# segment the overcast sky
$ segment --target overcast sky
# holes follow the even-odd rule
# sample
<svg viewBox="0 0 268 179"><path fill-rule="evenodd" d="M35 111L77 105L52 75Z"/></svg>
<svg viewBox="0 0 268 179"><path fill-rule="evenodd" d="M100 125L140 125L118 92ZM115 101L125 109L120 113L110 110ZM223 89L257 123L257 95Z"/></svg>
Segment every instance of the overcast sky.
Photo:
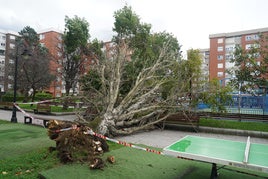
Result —
<svg viewBox="0 0 268 179"><path fill-rule="evenodd" d="M97 38L100 40L107 41L111 39L114 20L114 12L122 8L127 3L140 18L142 22L151 24L153 32L167 31L173 34L178 40L185 50L192 48L209 48L209 34L232 32L237 31L268 27L268 0L0 0L0 30L9 30L17 32L21 30L26 26L30 26L37 31L51 28L55 28L64 31L64 19L66 15L72 18L76 15L87 20L90 25L90 29L91 39Z"/></svg>

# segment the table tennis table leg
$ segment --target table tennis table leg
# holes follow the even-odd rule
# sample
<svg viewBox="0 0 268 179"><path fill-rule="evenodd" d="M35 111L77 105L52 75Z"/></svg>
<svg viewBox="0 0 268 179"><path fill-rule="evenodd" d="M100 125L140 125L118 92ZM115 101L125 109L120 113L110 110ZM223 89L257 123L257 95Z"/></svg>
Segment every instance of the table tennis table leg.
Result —
<svg viewBox="0 0 268 179"><path fill-rule="evenodd" d="M217 165L214 163L212 163L212 166L210 179L216 179L218 175L217 170Z"/></svg>

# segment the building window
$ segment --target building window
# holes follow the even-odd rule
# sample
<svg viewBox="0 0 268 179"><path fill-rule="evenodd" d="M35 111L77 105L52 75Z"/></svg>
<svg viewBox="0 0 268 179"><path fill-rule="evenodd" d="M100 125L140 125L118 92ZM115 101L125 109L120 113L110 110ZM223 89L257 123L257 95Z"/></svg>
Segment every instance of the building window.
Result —
<svg viewBox="0 0 268 179"><path fill-rule="evenodd" d="M62 40L62 35L58 35L58 40Z"/></svg>
<svg viewBox="0 0 268 179"><path fill-rule="evenodd" d="M234 47L232 46L228 46L225 48L226 52L232 52L234 49Z"/></svg>
<svg viewBox="0 0 268 179"><path fill-rule="evenodd" d="M40 34L39 37L40 40L43 40L45 38L45 34Z"/></svg>
<svg viewBox="0 0 268 179"><path fill-rule="evenodd" d="M260 53L258 51L257 53L249 54L248 55L249 58L255 58L256 59L260 57Z"/></svg>
<svg viewBox="0 0 268 179"><path fill-rule="evenodd" d="M232 54L226 54L225 57L226 60L230 60L234 58L234 55Z"/></svg>
<svg viewBox="0 0 268 179"><path fill-rule="evenodd" d="M220 38L217 40L218 44L221 43L223 43L223 38Z"/></svg>
<svg viewBox="0 0 268 179"><path fill-rule="evenodd" d="M223 68L223 63L218 63L217 67L218 65L218 68Z"/></svg>
<svg viewBox="0 0 268 179"><path fill-rule="evenodd" d="M223 72L218 72L217 75L219 77L223 77Z"/></svg>
<svg viewBox="0 0 268 179"><path fill-rule="evenodd" d="M260 48L260 44L246 44L245 49L248 50L254 48Z"/></svg>
<svg viewBox="0 0 268 179"><path fill-rule="evenodd" d="M245 38L246 42L247 41L253 40L251 38L251 35L247 35Z"/></svg>
<svg viewBox="0 0 268 179"><path fill-rule="evenodd" d="M223 46L219 46L217 49L218 53L219 52L223 51Z"/></svg>
<svg viewBox="0 0 268 179"><path fill-rule="evenodd" d="M260 36L256 34L254 35L252 35L254 40L259 40L260 38Z"/></svg>
<svg viewBox="0 0 268 179"><path fill-rule="evenodd" d="M246 44L245 48L246 50L251 49L252 45L253 44Z"/></svg>
<svg viewBox="0 0 268 179"><path fill-rule="evenodd" d="M58 57L61 57L62 55L62 53L61 52L57 52Z"/></svg>
<svg viewBox="0 0 268 179"><path fill-rule="evenodd" d="M0 55L5 55L5 50L0 50Z"/></svg>
<svg viewBox="0 0 268 179"><path fill-rule="evenodd" d="M259 38L260 38L258 34L252 34L254 35L249 35L245 36L245 40L248 41L255 40L259 40Z"/></svg>
<svg viewBox="0 0 268 179"><path fill-rule="evenodd" d="M15 37L16 36L10 35L10 39L13 40L15 40L17 38Z"/></svg>
<svg viewBox="0 0 268 179"><path fill-rule="evenodd" d="M217 58L219 60L223 60L223 55L218 55Z"/></svg>
<svg viewBox="0 0 268 179"><path fill-rule="evenodd" d="M226 70L227 69L231 68L235 66L235 63L233 62L226 62L225 65Z"/></svg>
<svg viewBox="0 0 268 179"><path fill-rule="evenodd" d="M10 44L10 48L13 49L15 48L15 44Z"/></svg>
<svg viewBox="0 0 268 179"><path fill-rule="evenodd" d="M13 59L9 59L9 64L14 64L14 60Z"/></svg>

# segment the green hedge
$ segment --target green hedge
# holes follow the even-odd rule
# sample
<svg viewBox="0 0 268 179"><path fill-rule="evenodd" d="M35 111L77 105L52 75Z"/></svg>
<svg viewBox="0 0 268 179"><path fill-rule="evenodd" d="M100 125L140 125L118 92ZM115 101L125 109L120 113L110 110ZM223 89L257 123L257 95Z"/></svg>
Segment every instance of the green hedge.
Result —
<svg viewBox="0 0 268 179"><path fill-rule="evenodd" d="M36 101L45 100L52 99L53 98L52 95L53 94L41 92L40 93L36 93L35 98Z"/></svg>
<svg viewBox="0 0 268 179"><path fill-rule="evenodd" d="M35 97L35 101L37 101L50 99L54 98L52 96L52 94L41 92L40 93L36 93ZM13 94L14 96L13 92L9 91L9 92L4 93L6 94L1 95L1 101L6 102L13 102ZM22 101L24 100L24 96L19 93L17 93L16 100L17 101Z"/></svg>
<svg viewBox="0 0 268 179"><path fill-rule="evenodd" d="M1 101L6 102L13 102L14 93L12 92L7 92L1 96ZM23 97L22 95L17 93L16 99L17 101L21 101L24 99L24 95Z"/></svg>

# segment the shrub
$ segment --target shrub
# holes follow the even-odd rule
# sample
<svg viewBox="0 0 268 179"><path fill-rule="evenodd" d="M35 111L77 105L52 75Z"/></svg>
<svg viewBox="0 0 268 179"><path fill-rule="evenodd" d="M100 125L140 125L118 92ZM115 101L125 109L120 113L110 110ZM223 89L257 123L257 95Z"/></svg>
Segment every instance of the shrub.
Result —
<svg viewBox="0 0 268 179"><path fill-rule="evenodd" d="M13 94L14 96L13 92L9 91L7 92L1 96L1 101L6 102L13 102L13 96L14 98ZM22 101L24 98L21 94L17 93L16 100L18 101Z"/></svg>
<svg viewBox="0 0 268 179"><path fill-rule="evenodd" d="M43 92L38 92L40 93L36 93L35 98L35 100L41 100L52 99L52 97L53 99L52 94Z"/></svg>

